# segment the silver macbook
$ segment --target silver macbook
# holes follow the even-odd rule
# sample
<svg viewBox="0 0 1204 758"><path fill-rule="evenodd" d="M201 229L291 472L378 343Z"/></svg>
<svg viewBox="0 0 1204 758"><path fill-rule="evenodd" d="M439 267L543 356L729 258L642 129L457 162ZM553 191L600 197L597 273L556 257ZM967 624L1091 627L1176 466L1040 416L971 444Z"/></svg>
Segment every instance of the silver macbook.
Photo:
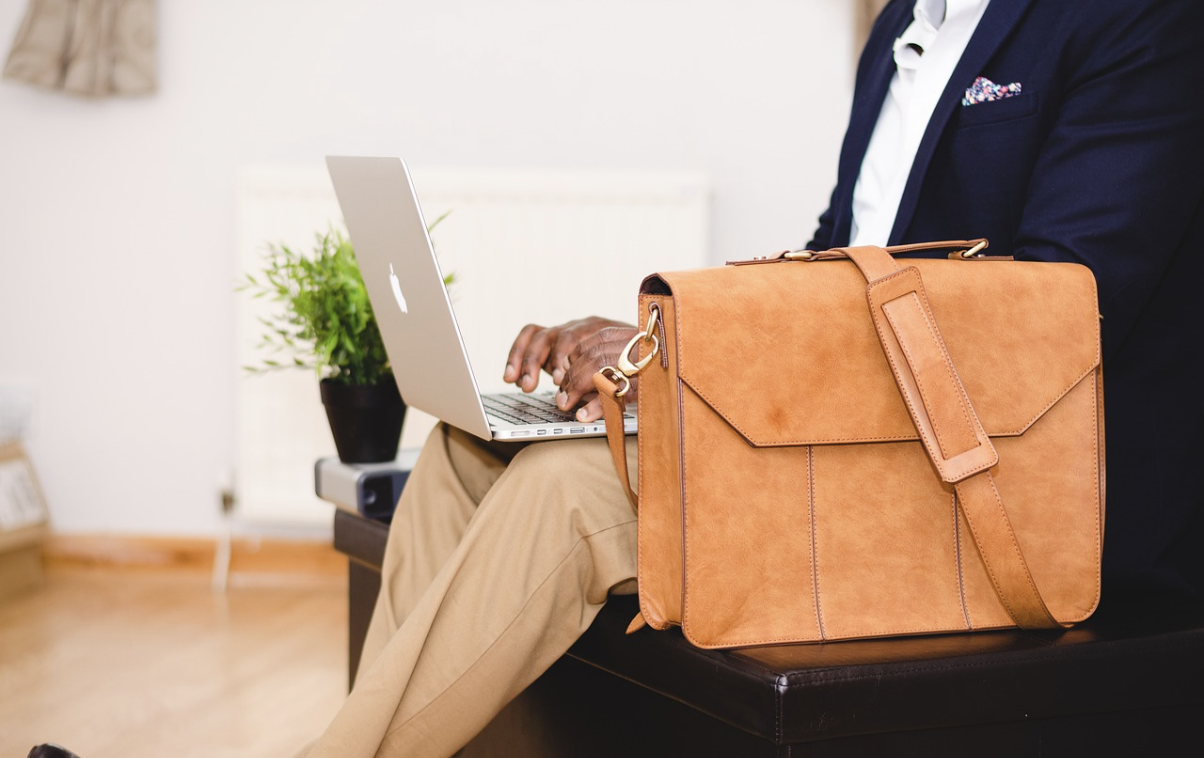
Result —
<svg viewBox="0 0 1204 758"><path fill-rule="evenodd" d="M604 422L581 423L556 408L550 392L527 395L519 391L482 396L479 390L406 164L398 158L327 156L327 166L403 401L445 422L484 439L523 441L605 435ZM634 412L625 417L625 433L636 432Z"/></svg>

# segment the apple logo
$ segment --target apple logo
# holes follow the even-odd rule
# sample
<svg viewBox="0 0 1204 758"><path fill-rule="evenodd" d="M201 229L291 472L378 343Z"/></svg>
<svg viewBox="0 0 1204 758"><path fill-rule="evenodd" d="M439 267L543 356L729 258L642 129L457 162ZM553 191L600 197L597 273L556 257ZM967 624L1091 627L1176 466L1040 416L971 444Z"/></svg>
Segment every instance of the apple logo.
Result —
<svg viewBox="0 0 1204 758"><path fill-rule="evenodd" d="M401 289L399 280L393 269L392 264L389 264L390 272L389 277L395 299L402 313L408 313L407 303Z"/></svg>

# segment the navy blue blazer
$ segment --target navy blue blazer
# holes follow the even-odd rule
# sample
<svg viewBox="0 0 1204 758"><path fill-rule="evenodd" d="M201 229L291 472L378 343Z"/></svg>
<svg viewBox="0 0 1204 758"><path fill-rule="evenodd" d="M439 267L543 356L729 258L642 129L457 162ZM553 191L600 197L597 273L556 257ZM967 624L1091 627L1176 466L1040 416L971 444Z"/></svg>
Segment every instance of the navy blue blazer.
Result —
<svg viewBox="0 0 1204 758"><path fill-rule="evenodd" d="M987 237L991 253L1041 261L1074 261L1090 266L1097 279L1103 323L1107 486L1104 558L1105 592L1121 587L1189 590L1204 599L1204 366L1201 356L1204 267L1204 3L1194 0L991 0L927 127L905 189L889 243ZM892 42L911 23L914 0L893 0L876 21L859 65L851 117L842 148L835 190L809 248L821 250L849 243L853 186L893 72ZM963 107L962 95L980 75L998 84L1021 83L1021 95Z"/></svg>

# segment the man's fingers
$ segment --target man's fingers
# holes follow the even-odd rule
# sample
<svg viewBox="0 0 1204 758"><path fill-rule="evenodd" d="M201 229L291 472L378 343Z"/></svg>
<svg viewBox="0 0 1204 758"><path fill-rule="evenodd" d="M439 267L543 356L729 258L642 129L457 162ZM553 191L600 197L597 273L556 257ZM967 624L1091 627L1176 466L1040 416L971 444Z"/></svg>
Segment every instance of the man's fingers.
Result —
<svg viewBox="0 0 1204 758"><path fill-rule="evenodd" d="M592 375L621 350L621 344L615 348L604 347L614 340L612 333L619 333L624 341L635 333L634 327L598 317L589 317L551 328L530 324L522 329L511 348L503 375L504 380L515 384L524 391L533 391L538 384L540 370L546 370L562 390L558 398L565 410L575 407L592 388Z"/></svg>
<svg viewBox="0 0 1204 758"><path fill-rule="evenodd" d="M582 342L572 354L560 385L561 391L557 396L557 401L562 410L569 410L594 394L593 375L606 365L613 365L624 347L637 332L635 327L607 327Z"/></svg>
<svg viewBox="0 0 1204 758"><path fill-rule="evenodd" d="M565 375L569 367L570 363L569 356L565 355L558 359L553 355L549 359L553 366L550 372L554 383L558 386L562 384Z"/></svg>
<svg viewBox="0 0 1204 758"><path fill-rule="evenodd" d="M504 381L514 382L523 391L532 392L538 385L540 371L547 361L550 348L559 332L558 328L546 328L536 325L529 325L523 328L511 349L504 375Z"/></svg>
<svg viewBox="0 0 1204 758"><path fill-rule="evenodd" d="M551 368L559 367L577 346L583 338L581 325L577 322L571 322L562 327L550 351L549 360L552 365Z"/></svg>
<svg viewBox="0 0 1204 758"><path fill-rule="evenodd" d="M530 345L520 364L520 376L517 383L523 391L529 392L534 390L538 383L540 371L546 359L546 341L540 340L538 334Z"/></svg>
<svg viewBox="0 0 1204 758"><path fill-rule="evenodd" d="M593 422L603 417L603 411L601 401L595 392L594 396L579 409L576 414L576 419L581 422Z"/></svg>
<svg viewBox="0 0 1204 758"><path fill-rule="evenodd" d="M522 360L531 339L535 333L545 328L534 324L529 324L520 331L510 350L503 376L503 381L517 383L519 379Z"/></svg>

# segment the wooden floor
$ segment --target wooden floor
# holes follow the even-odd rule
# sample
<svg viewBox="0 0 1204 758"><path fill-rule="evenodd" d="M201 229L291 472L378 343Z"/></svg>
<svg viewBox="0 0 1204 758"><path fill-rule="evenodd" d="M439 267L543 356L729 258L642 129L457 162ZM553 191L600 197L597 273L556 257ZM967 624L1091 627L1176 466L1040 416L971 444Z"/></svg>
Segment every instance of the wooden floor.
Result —
<svg viewBox="0 0 1204 758"><path fill-rule="evenodd" d="M135 571L107 568L50 568L43 587L0 604L0 758L23 758L36 743L56 742L86 758L254 758L294 756L317 736L341 703L346 691L347 610L345 581L330 576L246 584L235 579L224 593L211 591L208 574L174 571Z"/></svg>

